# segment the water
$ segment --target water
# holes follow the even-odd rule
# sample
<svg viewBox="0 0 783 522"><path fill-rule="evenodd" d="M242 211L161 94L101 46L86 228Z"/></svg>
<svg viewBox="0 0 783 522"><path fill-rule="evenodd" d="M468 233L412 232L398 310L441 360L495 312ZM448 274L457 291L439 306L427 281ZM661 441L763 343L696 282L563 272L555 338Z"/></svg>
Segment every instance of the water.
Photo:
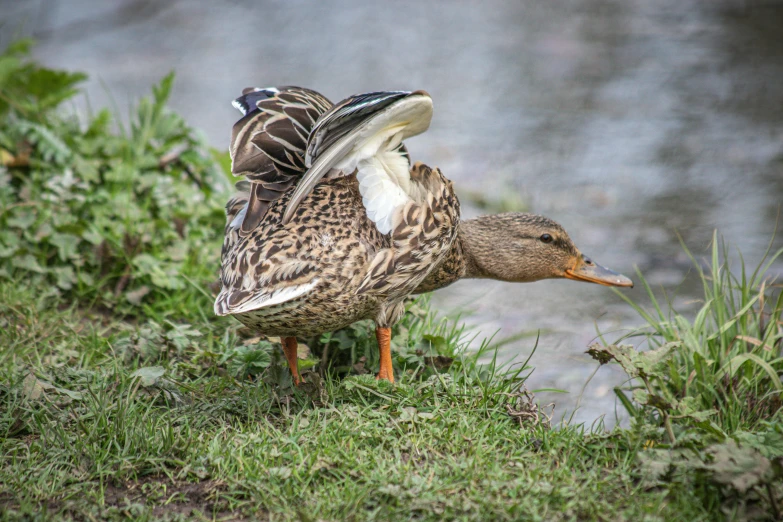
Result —
<svg viewBox="0 0 783 522"><path fill-rule="evenodd" d="M100 4L86 0L1 0L0 46L19 36L34 36L39 42L34 54L47 65L88 72L90 104L126 107L172 68L178 75L172 105L219 147L227 147L230 128L238 116L229 103L243 87L294 84L315 88L336 101L352 93L388 89L426 89L435 100L435 116L429 132L408 142L413 158L441 167L462 193L483 192L491 199L515 190L534 210L562 222L580 249L602 264L631 276L636 266L684 311L696 308L699 286L686 276L690 265L679 244L678 233L695 253L703 255L715 228L752 263L758 261L772 235L783 198L783 10L779 2L669 0L506 2L310 2L192 1L168 2L125 0ZM574 410L583 387L596 365L583 354L598 330L610 340L641 321L607 288L563 280L520 285L466 280L435 294L434 304L446 314L469 309L468 323L484 334L504 338L520 332L541 333L529 387L565 389L566 394L539 393L541 401L556 401L558 416ZM616 409L612 388L624 380L620 370L604 366L588 384L573 421L589 423L603 415L612 425ZM528 336L504 345L498 354L502 361L523 360L532 350L535 337ZM643 299L641 288L626 291L632 298ZM465 204L468 217L480 211Z"/></svg>

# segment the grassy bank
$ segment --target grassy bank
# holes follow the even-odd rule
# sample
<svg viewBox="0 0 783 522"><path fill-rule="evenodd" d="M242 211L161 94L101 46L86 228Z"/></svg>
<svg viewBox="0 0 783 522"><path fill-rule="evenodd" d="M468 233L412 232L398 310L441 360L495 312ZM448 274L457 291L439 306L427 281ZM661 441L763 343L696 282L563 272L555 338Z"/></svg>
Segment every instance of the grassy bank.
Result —
<svg viewBox="0 0 783 522"><path fill-rule="evenodd" d="M180 118L165 108L173 78L167 77L137 106L124 129L108 111L78 118L66 108L84 76L42 69L27 59L25 44L17 44L0 58L0 458L0 515L6 519L105 519L442 520L657 520L776 519L783 503L783 423L780 416L783 327L783 296L762 270L728 269L716 244L710 267L701 272L705 293L703 310L685 319L663 304L638 311L649 324L629 339L595 344L590 351L601 363L620 364L633 380L617 396L632 415L632 427L604 433L571 426L553 430L524 387L524 377L485 365L463 352L461 327L433 317L425 300L411 303L394 336L397 385L374 381L377 362L371 325L362 322L346 330L307 340L300 356L309 384L294 391L275 339L262 339L211 312L223 223L222 206L229 192L224 155L210 150ZM622 344L628 341L652 348L642 353Z"/></svg>

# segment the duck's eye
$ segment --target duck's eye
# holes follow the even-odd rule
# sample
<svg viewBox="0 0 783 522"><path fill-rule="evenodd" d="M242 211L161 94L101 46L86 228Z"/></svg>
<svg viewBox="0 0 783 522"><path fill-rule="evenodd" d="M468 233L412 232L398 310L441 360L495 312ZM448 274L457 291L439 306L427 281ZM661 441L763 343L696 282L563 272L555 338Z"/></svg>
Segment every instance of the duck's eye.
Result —
<svg viewBox="0 0 783 522"><path fill-rule="evenodd" d="M551 243L553 239L551 235L549 234L542 234L539 239L544 243Z"/></svg>

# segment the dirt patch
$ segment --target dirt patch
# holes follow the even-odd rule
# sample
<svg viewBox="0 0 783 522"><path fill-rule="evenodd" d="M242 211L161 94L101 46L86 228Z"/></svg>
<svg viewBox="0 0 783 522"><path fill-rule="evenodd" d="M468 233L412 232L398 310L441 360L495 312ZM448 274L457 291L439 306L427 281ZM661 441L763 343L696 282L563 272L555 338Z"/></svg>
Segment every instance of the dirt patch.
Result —
<svg viewBox="0 0 783 522"><path fill-rule="evenodd" d="M181 514L187 516L192 516L200 513L209 519L230 521L247 519L229 510L225 502L220 500L220 492L227 488L223 482L215 480L207 480L195 483L174 481L164 476L151 476L125 483L107 485L104 494L105 507L123 507L132 504L141 504L152 507L154 517L161 517L165 515Z"/></svg>
<svg viewBox="0 0 783 522"><path fill-rule="evenodd" d="M65 500L53 498L41 502L38 508L42 513L65 515L69 519L82 520L100 518L112 512L119 512L132 519L137 517L151 509L153 519L170 519L180 516L195 520L213 520L227 522L251 520L249 517L230 509L228 500L220 494L228 489L222 481L208 480L197 482L179 482L158 474L133 481L110 483L105 485L103 506L96 506L93 501L73 496ZM13 513L21 508L16 497L5 492L0 492L0 519L6 509ZM262 510L253 514L252 520L269 520L268 514Z"/></svg>

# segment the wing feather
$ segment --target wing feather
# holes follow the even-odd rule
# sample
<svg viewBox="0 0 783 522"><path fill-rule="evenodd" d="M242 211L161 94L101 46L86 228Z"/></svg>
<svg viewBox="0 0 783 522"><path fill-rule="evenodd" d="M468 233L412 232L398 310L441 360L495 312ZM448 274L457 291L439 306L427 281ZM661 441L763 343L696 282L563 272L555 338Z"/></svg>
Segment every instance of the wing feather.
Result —
<svg viewBox="0 0 783 522"><path fill-rule="evenodd" d="M315 91L298 87L288 86L261 89L257 88L245 88L242 95L232 103L244 116L233 126L230 149L233 173L238 176L245 176L250 183L248 199L238 234L246 235L257 227L265 215L269 205L290 188L305 172L305 155L310 131L320 116L329 110L331 102Z"/></svg>
<svg viewBox="0 0 783 522"><path fill-rule="evenodd" d="M412 168L413 183L427 195L420 201L411 200L393 214L391 220L393 227L390 234L391 246L378 252L371 262L357 292L387 296L398 297L410 294L419 284L444 258L456 238L460 216L460 206L452 185L438 169L432 169L418 162Z"/></svg>
<svg viewBox="0 0 783 522"><path fill-rule="evenodd" d="M336 105L327 113L323 115L311 130L307 145L306 165L310 167L314 158L318 156L320 152L327 149L337 141L350 132L367 119L392 104L412 94L406 91L387 91L385 92L374 92L351 96Z"/></svg>
<svg viewBox="0 0 783 522"><path fill-rule="evenodd" d="M432 100L426 92L389 91L369 93L353 96L339 103L320 117L310 133L306 148L305 163L309 168L297 185L289 201L282 221L287 224L301 201L325 175L334 169L347 176L359 169L357 176L361 184L368 176L392 181L400 190L386 191L391 202L381 202L376 209L367 208L368 214L375 223L384 222L378 229L387 234L391 223L390 212L407 201L406 191L410 190L407 151L401 143L402 139L419 134L428 128L432 114Z"/></svg>

